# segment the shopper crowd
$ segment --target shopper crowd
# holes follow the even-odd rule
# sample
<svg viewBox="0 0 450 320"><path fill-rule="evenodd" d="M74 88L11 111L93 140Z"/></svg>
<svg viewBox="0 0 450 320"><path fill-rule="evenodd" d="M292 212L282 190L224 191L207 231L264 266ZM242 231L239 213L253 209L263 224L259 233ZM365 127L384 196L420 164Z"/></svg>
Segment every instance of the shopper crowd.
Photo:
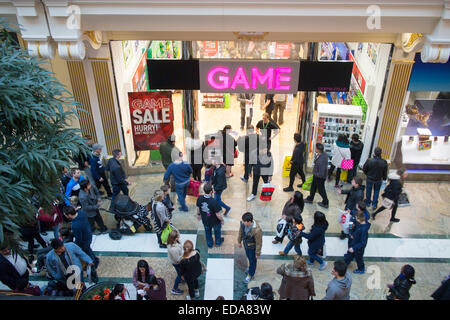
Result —
<svg viewBox="0 0 450 320"><path fill-rule="evenodd" d="M188 162L184 160L184 155L175 145L176 138L172 135L161 145L160 150L165 172L160 190L156 190L146 206L137 204L128 197L128 183L120 160L121 150L115 150L105 166L100 156L102 147L86 137L87 144L92 147L92 153L87 157L82 154L74 158L79 167L73 169L61 168L61 192L65 201L55 204L50 212L46 212L35 198L37 218L21 226L21 237L28 243L29 259L12 252L6 243L0 247L0 280L13 291L33 295L74 295L76 290L68 286L68 279L80 271L81 282L85 282L84 273L91 279L97 279L96 269L100 262L91 249L92 236L109 232L111 238L120 238L123 231L134 232L141 226L156 233L160 248L167 248L168 260L173 266L176 277L169 293L173 295L183 295L180 284L185 283L188 289L186 300L198 299L200 295L198 278L207 271L201 254L189 240L181 242L179 232L172 222L174 207L169 191L176 191L180 212L190 211L185 199L188 193L197 197L196 208L197 219L202 222L208 248L219 247L223 244L222 228L231 209L221 198L228 186L227 180L233 176L232 169L239 151L244 153L244 176L240 179L246 184L251 176L254 181L247 202L256 199L260 177L266 185L272 180L274 162L271 154L272 130L277 134L280 127L266 112L255 128L249 122L245 123L245 105L253 102L253 95L241 95L241 126L247 125L246 135L236 140L230 135L232 128L228 125L202 142L196 130L187 143ZM364 252L369 240L370 215L366 208L373 208L372 220L385 209L392 209L391 222L399 222L395 216L407 172L403 169L388 175L387 162L381 158L381 148L375 148L374 155L363 165L362 170L366 177L366 185L357 171L363 146L355 133L350 144L346 135L340 135L334 146L330 169L328 169L329 156L321 143L316 144L316 153L309 195L303 199L303 192L293 190L297 173L302 181L297 187L302 188L307 182L304 171L305 144L300 134L294 133L294 143L288 187L284 188L284 192L294 192L283 208L277 226L274 244L282 243L286 236L289 241L279 254L286 257L293 247L295 252L293 263L282 264L275 272L281 276L281 287L275 292L269 282L249 289L241 298L255 300L271 300L275 299L308 300L317 296L311 269L317 260L320 272L327 267L325 238L329 223L324 212L315 211L313 225L304 226L302 215L305 205L314 202L315 193L319 192L322 199L318 204L325 209L330 208L325 186L336 168L335 188L338 194L346 195L345 204L338 222L342 227L341 239L348 239L348 249L343 258L334 262L331 273L334 277L323 294L325 300L348 300L351 296L352 277L347 269L354 258L357 265L354 274L365 274ZM237 240L238 248L244 247L248 263L244 282L248 283L254 279L263 244L261 227L251 212L244 212L241 218ZM138 300L167 300L166 283L145 260L139 260L135 269L130 274ZM388 285L388 300L407 300L410 296L409 291L415 283L415 269L410 265L404 265L394 282ZM283 111L286 102L283 97L266 95L266 111L278 113L279 124L283 123ZM117 219L117 229L108 231L100 212L102 201L111 200L109 210ZM45 269L49 284L42 289L29 283L29 270L38 274ZM126 300L126 287L119 283L108 297L113 300ZM40 237L45 228L54 232L54 238L48 244ZM301 249L303 238L308 242L307 260ZM343 169L343 161L353 159L350 169ZM448 286L448 279L441 286L447 286L435 296L444 296ZM34 259L35 239L42 247ZM379 194L385 184L381 205L377 210ZM348 190L340 185L341 181L352 183ZM347 176L342 179L342 173L348 170Z"/></svg>

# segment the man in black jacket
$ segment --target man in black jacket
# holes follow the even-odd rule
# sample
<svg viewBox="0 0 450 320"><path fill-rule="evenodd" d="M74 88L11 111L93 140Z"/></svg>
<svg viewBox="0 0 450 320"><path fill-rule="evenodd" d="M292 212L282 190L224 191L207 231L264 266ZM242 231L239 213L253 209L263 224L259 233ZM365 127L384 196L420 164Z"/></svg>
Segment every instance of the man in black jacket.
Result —
<svg viewBox="0 0 450 320"><path fill-rule="evenodd" d="M106 168L110 173L110 180L112 187L112 196L111 203L113 203L116 196L122 191L123 194L128 196L129 191L127 186L131 184L126 181L126 176L124 171L119 160L122 154L120 150L117 149L112 151L113 158L109 159Z"/></svg>
<svg viewBox="0 0 450 320"><path fill-rule="evenodd" d="M328 154L324 150L324 146L320 143L316 143L316 152L317 154L314 161L313 175L313 179L311 187L310 194L304 201L306 203L312 203L317 189L322 198L322 202L319 202L318 205L324 208L329 208L329 203L325 188L325 181L327 177L328 165Z"/></svg>
<svg viewBox="0 0 450 320"><path fill-rule="evenodd" d="M5 244L0 244L0 281L10 288L12 290L16 289L19 279L24 279L28 282L29 278L28 263L23 257L18 254L13 254L9 246Z"/></svg>
<svg viewBox="0 0 450 320"><path fill-rule="evenodd" d="M244 153L244 176L240 179L247 183L250 175L251 175L251 169L253 164L256 164L257 158L258 153L255 151L259 149L259 144L260 136L254 132L254 125L249 125L247 129L247 136L242 136L238 138L237 143L239 151Z"/></svg>
<svg viewBox="0 0 450 320"><path fill-rule="evenodd" d="M383 179L385 182L387 179L388 166L387 161L381 158L382 148L376 147L374 151L374 157L367 160L363 167L363 171L367 177L366 184L366 203L368 208L372 204L373 211L377 208L379 192L382 184ZM373 198L371 201L372 191L372 187L374 190Z"/></svg>
<svg viewBox="0 0 450 320"><path fill-rule="evenodd" d="M349 183L353 180L351 179L356 176L358 166L361 158L362 152L364 145L359 139L359 135L355 133L355 134L352 135L352 140L350 143L351 158L353 161L353 169L348 171L348 181Z"/></svg>
<svg viewBox="0 0 450 320"><path fill-rule="evenodd" d="M252 165L253 171L253 176L252 193L247 199L247 201L251 201L256 198L260 178L262 178L263 182L266 183L270 182L272 180L273 170L274 169L273 158L270 152L267 148L261 148L258 153L257 160L256 164Z"/></svg>
<svg viewBox="0 0 450 320"><path fill-rule="evenodd" d="M294 191L293 186L297 173L299 174L302 180L302 184L296 185L300 188L305 181L305 175L303 170L304 158L305 144L301 140L301 136L299 133L295 133L294 136L295 147L294 148L292 158L290 162L291 164L290 175L290 179L289 186L282 190L286 192L290 192Z"/></svg>

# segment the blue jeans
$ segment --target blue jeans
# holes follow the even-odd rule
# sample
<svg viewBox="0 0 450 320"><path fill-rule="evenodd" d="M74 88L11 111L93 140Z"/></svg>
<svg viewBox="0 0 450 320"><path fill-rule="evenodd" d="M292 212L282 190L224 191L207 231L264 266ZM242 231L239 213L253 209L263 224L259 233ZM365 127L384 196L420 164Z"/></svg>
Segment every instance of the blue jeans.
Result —
<svg viewBox="0 0 450 320"><path fill-rule="evenodd" d="M54 238L59 238L59 235L60 225L58 224L53 227Z"/></svg>
<svg viewBox="0 0 450 320"><path fill-rule="evenodd" d="M180 266L179 264L173 264L173 266L175 269L177 273L177 276L174 283L173 290L177 290L179 285L181 281L181 277Z"/></svg>
<svg viewBox="0 0 450 320"><path fill-rule="evenodd" d="M221 223L218 224L212 227L204 226L207 245L210 248L214 247L213 246L212 229L214 229L214 234L216 246L218 246L222 244L221 237Z"/></svg>
<svg viewBox="0 0 450 320"><path fill-rule="evenodd" d="M375 208L377 207L379 194L382 183L382 181L373 181L367 178L366 183L366 204L368 208L372 203L372 207ZM373 198L371 202L372 187L374 189Z"/></svg>
<svg viewBox="0 0 450 320"><path fill-rule="evenodd" d="M294 243L293 241L289 241L284 250L284 253L287 254L288 254L290 250L291 250L293 246L295 250L298 255L300 256L302 255L301 246L300 248L300 243L294 245Z"/></svg>
<svg viewBox="0 0 450 320"><path fill-rule="evenodd" d="M245 248L245 250L247 257L249 261L249 270L248 274L252 277L254 276L256 269L257 264L256 253L256 249L254 248Z"/></svg>
<svg viewBox="0 0 450 320"><path fill-rule="evenodd" d="M221 199L221 195L223 191L223 190L219 191L215 191L214 198L219 204L221 207L228 211L230 209L232 209L224 203Z"/></svg>
<svg viewBox="0 0 450 320"><path fill-rule="evenodd" d="M321 258L317 256L316 252L312 252L309 248L308 253L308 254L310 258L310 262L318 261L321 265L325 262L321 259Z"/></svg>
<svg viewBox="0 0 450 320"><path fill-rule="evenodd" d="M189 180L188 182L180 184L176 184L175 186L176 194L177 192L178 201L180 205L182 210L187 211L188 211L188 208L186 204L185 200L187 193L187 189L189 184Z"/></svg>

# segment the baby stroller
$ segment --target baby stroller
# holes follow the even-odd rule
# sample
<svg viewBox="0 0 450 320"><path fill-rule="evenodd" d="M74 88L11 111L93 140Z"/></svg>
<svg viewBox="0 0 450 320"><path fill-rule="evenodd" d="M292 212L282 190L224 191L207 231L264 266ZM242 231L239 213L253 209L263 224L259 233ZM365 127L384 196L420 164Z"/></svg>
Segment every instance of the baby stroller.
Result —
<svg viewBox="0 0 450 320"><path fill-rule="evenodd" d="M117 227L122 234L128 234L126 235L134 234L139 227L143 225L147 231L152 231L152 226L150 220L146 217L149 213L145 206L140 205L134 201L128 196L119 193L116 197L109 211L109 212L113 213L115 218L117 222Z"/></svg>

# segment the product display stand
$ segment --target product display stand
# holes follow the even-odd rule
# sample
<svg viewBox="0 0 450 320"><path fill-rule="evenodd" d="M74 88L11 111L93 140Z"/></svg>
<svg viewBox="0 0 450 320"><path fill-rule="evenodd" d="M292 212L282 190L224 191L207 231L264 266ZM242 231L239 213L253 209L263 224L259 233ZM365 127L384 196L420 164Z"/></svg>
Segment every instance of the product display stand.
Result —
<svg viewBox="0 0 450 320"><path fill-rule="evenodd" d="M204 94L203 95L203 100L202 105L207 108L224 108L225 106L225 98L223 94L214 93L210 94L206 93Z"/></svg>
<svg viewBox="0 0 450 320"><path fill-rule="evenodd" d="M361 136L362 111L360 106L351 105L329 104L325 104L319 103L318 108L318 113L317 128L315 131L315 137L313 145L317 143L322 143L329 157L329 165L331 162L333 145L339 134L344 133L350 140L352 134L356 133Z"/></svg>

